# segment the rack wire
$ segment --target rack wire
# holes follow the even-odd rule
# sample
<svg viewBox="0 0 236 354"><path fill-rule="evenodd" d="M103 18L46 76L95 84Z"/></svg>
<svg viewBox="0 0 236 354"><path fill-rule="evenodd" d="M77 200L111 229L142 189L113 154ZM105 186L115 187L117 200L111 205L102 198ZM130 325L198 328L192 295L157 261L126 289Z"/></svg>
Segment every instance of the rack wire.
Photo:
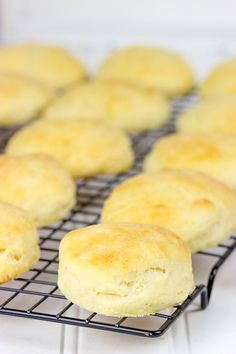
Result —
<svg viewBox="0 0 236 354"><path fill-rule="evenodd" d="M93 179L77 181L78 193L77 204L68 217L55 225L40 229L40 237L41 257L36 267L18 279L0 286L0 314L27 318L111 331L133 335L149 337L158 337L164 334L178 318L192 303L195 299L200 298L200 308L205 309L209 303L216 275L220 268L236 247L236 237L232 236L228 241L213 250L198 252L197 256L214 260L208 273L208 279L203 283L197 286L183 303L163 312L137 319L125 317L121 318L104 317L94 313L87 313L68 301L60 292L57 286L58 249L61 238L70 230L98 223L103 202L115 186L124 180L140 172L142 161L154 142L159 138L175 131L175 120L178 113L192 104L198 98L193 93L183 99L173 102L172 118L163 128L155 131L138 134L133 136L133 145L136 155L134 167L124 174L117 176L99 176ZM0 149L2 150L9 137L14 133L15 129L0 129Z"/></svg>

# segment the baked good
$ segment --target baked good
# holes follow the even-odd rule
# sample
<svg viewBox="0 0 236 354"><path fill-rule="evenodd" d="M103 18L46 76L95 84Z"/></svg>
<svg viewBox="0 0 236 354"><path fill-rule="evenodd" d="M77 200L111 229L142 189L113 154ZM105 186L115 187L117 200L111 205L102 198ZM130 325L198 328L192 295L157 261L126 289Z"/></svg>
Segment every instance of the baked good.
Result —
<svg viewBox="0 0 236 354"><path fill-rule="evenodd" d="M208 133L190 134L179 134L177 133L160 139L155 143L151 151L146 158L144 162L144 172L153 172L158 171L164 167L184 168L197 170L207 174L212 177L219 180L235 190L236 188L236 136L232 135Z"/></svg>
<svg viewBox="0 0 236 354"><path fill-rule="evenodd" d="M216 99L209 99L201 102L196 105L189 110L182 113L179 117L177 121L177 130L182 133L201 133L212 132L217 133L236 134L236 96L234 97L223 97Z"/></svg>
<svg viewBox="0 0 236 354"><path fill-rule="evenodd" d="M43 116L47 119L86 119L100 121L123 129L127 131L139 131L157 128L167 121L169 114L169 105L166 99L163 95L152 90L141 89L135 86L121 83L96 81L89 81L79 85L69 90L62 96L58 97L46 110Z"/></svg>
<svg viewBox="0 0 236 354"><path fill-rule="evenodd" d="M223 184L201 173L192 170L172 169L164 169L155 173L144 173L127 180L115 188L106 201L102 213L102 222L136 222L148 224L155 224L172 231L178 235L186 241L193 252L216 245L223 240L227 239L236 228L236 193Z"/></svg>
<svg viewBox="0 0 236 354"><path fill-rule="evenodd" d="M40 255L40 251L38 245L38 234L35 226L28 214L24 211L11 205L4 203L0 203L0 284L13 280L29 270L37 263Z"/></svg>
<svg viewBox="0 0 236 354"><path fill-rule="evenodd" d="M66 215L73 206L75 202L75 194L76 190L74 182L69 175L57 162L48 156L38 155L12 156L0 155L0 201L10 203L27 211L37 226L45 226L53 223L66 216Z"/></svg>
<svg viewBox="0 0 236 354"><path fill-rule="evenodd" d="M86 75L84 66L76 59L71 56L71 55L61 48L45 44L33 43L24 43L0 48L0 71L3 72L17 74L34 79L54 89L58 89L66 87L80 80L84 79L85 75Z"/></svg>
<svg viewBox="0 0 236 354"><path fill-rule="evenodd" d="M151 314L182 302L190 293L193 289L193 281L190 251L184 242L172 233L157 226L151 225L116 223L118 224L105 224L95 225L70 232L62 239L59 250L59 263L58 284L61 291L69 300L91 311L106 315L117 316L141 316Z"/></svg>
<svg viewBox="0 0 236 354"><path fill-rule="evenodd" d="M200 94L204 97L215 97L217 98L221 96L236 95L236 56L227 61L216 66L209 74L203 82L200 88Z"/></svg>
<svg viewBox="0 0 236 354"><path fill-rule="evenodd" d="M101 65L98 71L97 76L98 79L114 80L135 84L147 88L159 90L169 96L176 96L185 94L191 90L194 84L194 76L191 68L187 62L178 54L164 49L143 47L132 47L128 48L122 49L111 54Z"/></svg>
<svg viewBox="0 0 236 354"><path fill-rule="evenodd" d="M52 94L51 90L43 85L33 81L20 76L6 74L0 73L0 126L10 126L24 123L33 118L37 116L38 114L52 98Z"/></svg>
<svg viewBox="0 0 236 354"><path fill-rule="evenodd" d="M129 138L121 131L112 127L103 124L99 122L68 120L44 120L35 122L15 133L6 146L6 153L12 155L18 155L34 153L43 153L51 156L60 162L70 173L73 177L87 177L99 174L114 174L122 172L126 170L131 166L133 159L133 155Z"/></svg>

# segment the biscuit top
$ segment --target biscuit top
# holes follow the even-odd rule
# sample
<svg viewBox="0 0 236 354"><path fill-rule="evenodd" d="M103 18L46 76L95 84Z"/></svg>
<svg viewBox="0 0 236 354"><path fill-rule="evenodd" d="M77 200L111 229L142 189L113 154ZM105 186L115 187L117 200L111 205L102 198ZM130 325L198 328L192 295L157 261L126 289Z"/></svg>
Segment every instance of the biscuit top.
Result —
<svg viewBox="0 0 236 354"><path fill-rule="evenodd" d="M93 158L95 163L97 158L102 157L104 151L110 146L116 151L123 143L124 151L130 146L130 141L128 138L122 131L95 121L88 121L64 120L41 120L34 122L17 132L9 142L6 148L6 152L11 154L12 149L14 150L13 154L17 154L17 149L25 154L30 153L36 153L39 151L46 154L52 150L56 155L60 153L66 159L72 160L71 149L78 152L83 159L83 154L90 154ZM24 138L27 143L24 147Z"/></svg>
<svg viewBox="0 0 236 354"><path fill-rule="evenodd" d="M165 93L169 95L173 95L186 92L193 86L193 74L192 70L186 61L179 55L170 51L157 48L139 47L131 47L113 53L101 66L97 74L98 78L119 80L129 82L156 89L158 88Z"/></svg>
<svg viewBox="0 0 236 354"><path fill-rule="evenodd" d="M15 192L17 191L17 187L18 183L22 182L26 186L32 187L36 187L35 193L37 193L37 188L40 180L42 184L43 179L49 183L54 183L56 189L57 183L61 185L63 182L67 184L72 184L72 180L69 175L67 171L64 170L58 162L49 156L42 154L33 154L17 156L13 155L12 156L8 155L0 154L0 176L4 181L4 183L11 182L12 189L14 186L14 178L18 179L15 184ZM22 186L20 186L18 192L23 196L23 191ZM24 193L27 194L32 193L32 190L28 190L25 188ZM49 190L48 192L52 192L51 187L52 186L48 186ZM43 188L47 188L45 184ZM43 191L38 191L39 194ZM6 190L6 194L8 193Z"/></svg>
<svg viewBox="0 0 236 354"><path fill-rule="evenodd" d="M221 183L201 173L190 170L165 168L155 173L146 173L130 178L115 188L105 202L102 213L102 222L137 222L158 225L174 232L188 243L192 251L194 251L212 246L227 238L232 233L236 226L236 195L233 190Z"/></svg>
<svg viewBox="0 0 236 354"><path fill-rule="evenodd" d="M155 206L155 211L157 215L168 220L170 216L170 212L174 212L175 209L187 207L190 213L191 207L202 208L210 212L215 205L222 205L232 210L236 208L236 195L232 190L222 183L211 178L202 173L185 169L179 169L165 168L157 172L140 174L127 180L115 188L110 196L105 203L104 215L107 213L109 219L109 205L112 205L112 199L122 203L122 199L129 196L131 201L142 198L144 207L143 212L145 218L145 205ZM117 204L117 213L119 214L119 207ZM116 213L114 205L113 206L113 212ZM128 201L126 200L128 206Z"/></svg>
<svg viewBox="0 0 236 354"><path fill-rule="evenodd" d="M0 256L3 251L3 246L11 242L17 247L17 238L19 238L18 246L21 247L20 243L23 242L22 237L25 234L25 239L28 243L28 248L30 247L30 243L34 244L37 242L38 236L35 225L27 213L23 210L7 203L0 202ZM29 239L28 234L30 237Z"/></svg>
<svg viewBox="0 0 236 354"><path fill-rule="evenodd" d="M85 120L76 120L60 119L58 120L39 120L23 128L15 133L8 142L5 152L10 155L18 155L40 153L49 155L60 162L63 167L67 170L75 177L85 176L86 177L101 173L114 174L124 171L131 166L133 159L133 152L131 148L131 142L128 136L120 130L100 122Z"/></svg>
<svg viewBox="0 0 236 354"><path fill-rule="evenodd" d="M83 117L92 119L94 117L106 115L105 116L111 119L121 115L122 113L128 115L131 111L135 110L134 103L140 105L139 109L145 109L146 106L157 106L164 101L162 94L156 92L155 90L138 88L133 85L109 81L87 81L89 82L82 83L68 90L65 94L61 96L48 107L44 115L45 118L56 119L60 118L60 115L65 118L65 115L69 117L79 114L83 115L83 113L89 117ZM90 112L87 112L88 108L90 108ZM60 112L62 108L65 112ZM87 107L89 103L91 107Z"/></svg>
<svg viewBox="0 0 236 354"><path fill-rule="evenodd" d="M7 74L0 72L0 104L1 108L0 115L0 124L3 126L9 126L23 123L30 119L31 119L38 115L38 114L53 97L53 91L48 87L43 84L37 82L19 75L15 75Z"/></svg>
<svg viewBox="0 0 236 354"><path fill-rule="evenodd" d="M236 136L231 135L211 134L172 134L172 135L162 138L156 142L151 152L147 157L144 165L146 171L154 171L164 167L173 167L198 168L211 166L212 169L217 171L219 167L218 163L225 163L228 161L232 161L236 160Z"/></svg>
<svg viewBox="0 0 236 354"><path fill-rule="evenodd" d="M70 56L67 52L60 48L43 44L29 43L19 44L14 46L4 47L0 49L0 71L22 75L39 81L53 88L60 88L71 84L81 79L85 76L85 69L79 61Z"/></svg>
<svg viewBox="0 0 236 354"><path fill-rule="evenodd" d="M16 156L0 155L0 179L2 182L0 185L0 201L4 201L20 207L27 211L38 227L46 226L55 222L66 216L67 212L72 208L75 203L75 199L76 187L74 182L67 171L62 168L60 164L49 156L38 154Z"/></svg>
<svg viewBox="0 0 236 354"><path fill-rule="evenodd" d="M37 88L38 92L45 92L45 96L47 93L47 95L52 96L52 91L47 87L42 84L39 83L32 80L19 75L6 74L2 72L0 72L0 103L2 99L3 101L4 99L4 104L6 100L11 100L16 97L22 94L22 91L27 89L27 88L36 90Z"/></svg>
<svg viewBox="0 0 236 354"><path fill-rule="evenodd" d="M104 144L107 148L107 140L109 140L115 150L116 142L123 140L124 146L131 145L127 135L120 130L104 124L100 122L83 120L80 121L63 119L53 120L38 120L28 125L17 132L9 142L6 149L7 151L11 150L11 145L16 144L19 136L20 141L19 144L23 143L22 138L26 139L27 143L25 147L21 146L25 153L27 153L27 146L30 145L30 149L35 149L37 153L37 147L41 147L42 153L45 147L45 154L48 146L56 150L60 147L64 148L66 153L68 148L71 147L80 148L86 151L90 150L94 155L94 157L99 156L104 149ZM103 135L106 138L104 143L101 139ZM81 149L77 152L82 154ZM17 150L13 152L17 154Z"/></svg>
<svg viewBox="0 0 236 354"><path fill-rule="evenodd" d="M99 224L73 231L66 235L62 241L60 247L60 254L65 262L68 256L74 267L88 267L91 269L107 272L111 272L115 275L145 269L150 265L157 264L167 261L185 261L189 256L189 250L182 240L169 231L154 225L117 223L118 224Z"/></svg>
<svg viewBox="0 0 236 354"><path fill-rule="evenodd" d="M75 186L70 176L67 171L63 169L59 163L50 157L42 154L32 154L30 155L14 156L4 155L0 155L0 178L3 182L0 187L0 198L5 201L11 201L11 203L16 204L22 203L26 209L30 211L35 209L35 203L37 204L39 200L42 200L43 195L45 200L47 194L47 204L54 200L58 200L58 193L63 192L63 194L65 190L72 195L75 193ZM38 208L43 207L39 205ZM43 187L44 194L42 191Z"/></svg>
<svg viewBox="0 0 236 354"><path fill-rule="evenodd" d="M208 132L233 134L236 133L236 97L227 97L226 96L216 99L209 99L199 103L188 110L180 114L180 115L177 121L177 130L184 133L191 133Z"/></svg>
<svg viewBox="0 0 236 354"><path fill-rule="evenodd" d="M152 122L153 126L156 121L160 124L166 120L168 116L169 108L168 102L161 94L156 91L142 89L132 85L114 82L93 81L89 81L74 87L56 100L47 108L43 116L46 119L72 118L79 119L92 119L109 123L130 130L145 127L145 121L148 128ZM156 117L155 120L151 117Z"/></svg>
<svg viewBox="0 0 236 354"><path fill-rule="evenodd" d="M219 65L213 69L205 80L202 84L200 88L200 94L204 97L210 97L214 96L218 97L223 95L236 95L236 79L235 81L236 73L236 57L235 57Z"/></svg>

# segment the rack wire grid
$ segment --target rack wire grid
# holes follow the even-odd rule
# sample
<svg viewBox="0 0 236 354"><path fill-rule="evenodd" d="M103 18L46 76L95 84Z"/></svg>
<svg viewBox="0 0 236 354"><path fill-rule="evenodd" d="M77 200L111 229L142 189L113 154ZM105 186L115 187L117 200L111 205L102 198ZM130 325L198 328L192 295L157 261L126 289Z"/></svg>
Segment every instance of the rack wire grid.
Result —
<svg viewBox="0 0 236 354"><path fill-rule="evenodd" d="M206 274L207 280L195 288L191 295L181 304L163 312L141 318L116 318L101 316L96 313L88 313L68 301L60 292L57 285L58 247L61 239L68 231L93 224L98 223L103 202L117 184L141 171L142 160L157 139L175 131L175 119L180 112L193 104L198 99L194 93L173 102L172 111L172 116L169 122L159 130L133 135L132 137L136 158L134 166L128 172L118 176L98 176L90 180L77 180L78 202L68 217L55 225L40 229L40 237L41 257L36 267L16 280L0 286L0 314L27 318L66 324L148 337L157 337L162 335L192 303L197 298L201 299L199 309L205 309L209 303L216 274L222 265L236 247L236 237L232 236L226 243L218 245L217 249L198 252L197 256L215 260ZM2 151L5 144L16 129L0 129L0 147Z"/></svg>

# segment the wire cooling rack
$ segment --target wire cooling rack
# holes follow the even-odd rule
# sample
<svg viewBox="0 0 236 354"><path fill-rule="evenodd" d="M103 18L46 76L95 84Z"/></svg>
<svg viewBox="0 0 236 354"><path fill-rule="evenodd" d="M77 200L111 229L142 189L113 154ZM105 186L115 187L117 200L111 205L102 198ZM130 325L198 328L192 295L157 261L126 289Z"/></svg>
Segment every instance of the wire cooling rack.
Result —
<svg viewBox="0 0 236 354"><path fill-rule="evenodd" d="M213 250L200 252L194 257L203 257L210 269L206 273L207 279L195 288L191 295L181 304L161 313L140 318L116 318L101 316L95 313L89 313L79 309L79 307L69 302L60 292L57 285L58 249L60 240L68 231L99 222L101 209L104 201L114 187L126 179L140 172L143 158L157 139L162 136L175 131L175 118L178 113L192 104L196 99L196 95L190 95L182 99L174 102L171 120L161 129L155 131L139 134L133 136L133 145L136 155L134 167L126 173L118 176L99 176L93 179L77 181L78 203L68 217L55 225L41 229L40 236L41 257L36 267L20 278L4 285L0 286L0 314L48 321L117 332L148 337L157 337L162 335L190 305L196 298L200 298L200 308L205 309L209 303L216 274L224 262L236 247L236 237L232 236L228 241ZM14 133L14 129L0 129L0 148L2 149L10 136ZM208 264L211 259L213 263Z"/></svg>

